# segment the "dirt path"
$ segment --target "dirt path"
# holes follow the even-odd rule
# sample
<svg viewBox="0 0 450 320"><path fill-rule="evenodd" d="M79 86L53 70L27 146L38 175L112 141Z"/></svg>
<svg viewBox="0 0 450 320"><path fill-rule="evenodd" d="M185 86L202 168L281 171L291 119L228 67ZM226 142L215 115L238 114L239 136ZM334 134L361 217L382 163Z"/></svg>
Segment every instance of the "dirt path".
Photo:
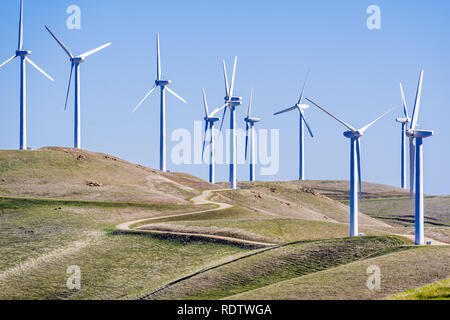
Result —
<svg viewBox="0 0 450 320"><path fill-rule="evenodd" d="M164 216L153 217L125 222L116 226L116 230L130 232L134 232L171 235L182 236L188 236L209 239L241 244L258 246L259 247L269 247L278 245L279 244L264 242L254 241L237 238L199 233L179 232L169 231L149 230L143 229L152 224L151 221L153 221L173 217L180 217L193 215L201 213L210 212L227 209L233 207L232 205L211 200L209 199L217 192L229 190L227 189L219 189L215 190L208 190L204 191L199 195L191 199L191 202L196 205L209 204L213 204L217 208L187 213L183 214ZM435 240L427 237L426 241L431 241L433 246L434 245L446 246L450 244ZM409 234L395 234L397 235L405 237L414 241L414 236ZM137 228L131 228L131 226L144 222L149 222L148 224L140 226Z"/></svg>
<svg viewBox="0 0 450 320"><path fill-rule="evenodd" d="M212 209L175 215L153 217L149 218L136 220L123 223L116 226L116 230L120 231L145 233L160 234L180 236L186 236L202 238L240 244L261 247L271 247L279 244L265 242L246 240L238 238L198 233L176 232L168 231L146 230L145 227L151 225L151 220L158 220L173 217L180 217L193 215L201 213L210 212L227 209L232 207L232 205L215 201L209 200L214 194L216 192L228 190L229 189L221 189L217 190L208 190L204 191L198 196L191 199L191 202L196 205L208 204L212 204L216 205L216 208ZM137 228L131 228L131 226L144 222L149 222L148 224L140 226Z"/></svg>

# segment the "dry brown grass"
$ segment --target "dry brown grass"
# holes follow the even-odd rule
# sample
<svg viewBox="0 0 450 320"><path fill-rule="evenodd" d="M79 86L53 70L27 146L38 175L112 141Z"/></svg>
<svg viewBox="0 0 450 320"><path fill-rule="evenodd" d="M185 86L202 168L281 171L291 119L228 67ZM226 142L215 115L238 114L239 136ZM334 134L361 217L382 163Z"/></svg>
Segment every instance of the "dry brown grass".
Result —
<svg viewBox="0 0 450 320"><path fill-rule="evenodd" d="M213 188L210 184L187 174L181 174L165 173L128 162L105 154L67 148L46 148L36 151L0 151L0 196L68 199L105 201L169 203L187 203L186 199L198 195L201 190ZM101 186L97 187L87 185L93 181L98 182Z"/></svg>

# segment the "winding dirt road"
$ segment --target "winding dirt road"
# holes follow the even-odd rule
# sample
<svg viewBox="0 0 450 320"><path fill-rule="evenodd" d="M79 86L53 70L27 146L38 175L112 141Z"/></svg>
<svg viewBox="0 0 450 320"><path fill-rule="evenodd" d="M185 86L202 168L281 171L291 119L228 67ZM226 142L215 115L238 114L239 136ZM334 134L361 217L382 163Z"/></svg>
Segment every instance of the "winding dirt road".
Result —
<svg viewBox="0 0 450 320"><path fill-rule="evenodd" d="M180 232L170 231L148 230L144 228L152 225L151 221L174 217L180 217L193 215L201 213L210 212L227 209L233 207L232 205L211 200L210 200L216 192L227 191L230 189L219 189L215 190L208 190L204 191L199 195L191 199L191 202L196 205L209 204L213 204L217 208L187 213L183 214L163 216L153 217L125 222L116 226L116 230L126 232L147 233L169 235L194 237L222 241L229 243L234 243L259 247L272 247L280 244L273 243L254 241L231 237L199 233ZM432 245L447 246L450 244L426 237L426 241L431 241ZM405 237L414 241L414 236L409 234L395 234L397 235ZM131 228L133 225L148 221L148 224L142 225L137 228Z"/></svg>
<svg viewBox="0 0 450 320"><path fill-rule="evenodd" d="M208 212L210 212L227 209L233 207L232 205L213 201L209 199L217 192L229 190L227 189L219 189L217 190L210 190L204 191L198 196L191 199L191 202L196 205L208 204L212 204L216 206L216 208L200 211L192 212L184 214L154 217L126 222L116 226L116 231L129 232L144 233L159 234L181 236L197 237L200 238L215 240L231 243L254 246L257 247L269 247L276 246L279 244L265 242L246 240L238 238L198 233L179 232L169 231L149 230L144 228L152 225L151 221L161 220L167 218L188 216ZM148 224L142 225L137 228L132 228L133 225L138 224L143 222L148 222Z"/></svg>

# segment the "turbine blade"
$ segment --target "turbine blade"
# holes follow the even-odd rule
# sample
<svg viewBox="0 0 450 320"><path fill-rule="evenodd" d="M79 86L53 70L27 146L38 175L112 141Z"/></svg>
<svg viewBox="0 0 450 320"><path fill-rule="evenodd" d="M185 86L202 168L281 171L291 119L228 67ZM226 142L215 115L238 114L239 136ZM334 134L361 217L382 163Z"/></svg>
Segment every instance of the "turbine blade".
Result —
<svg viewBox="0 0 450 320"><path fill-rule="evenodd" d="M154 85L153 87L144 97L138 104L133 111L133 113L136 112L136 111L145 101L154 91L157 87L157 85Z"/></svg>
<svg viewBox="0 0 450 320"><path fill-rule="evenodd" d="M15 58L18 56L16 54L14 55L10 58L6 60L6 61L1 64L0 63L0 68L7 64Z"/></svg>
<svg viewBox="0 0 450 320"><path fill-rule="evenodd" d="M161 68L160 51L160 46L159 31L157 34L157 80L161 80Z"/></svg>
<svg viewBox="0 0 450 320"><path fill-rule="evenodd" d="M35 68L40 72L46 77L50 80L54 82L54 79L45 72L32 61L27 57L24 59L28 62Z"/></svg>
<svg viewBox="0 0 450 320"><path fill-rule="evenodd" d="M68 88L66 96L65 106L64 110L67 110L68 99L69 97L70 90L72 77L74 65L74 63L71 64L71 69L69 79Z"/></svg>
<svg viewBox="0 0 450 320"><path fill-rule="evenodd" d="M307 98L305 99L307 100L314 105L333 118L342 124L350 130L350 131L354 132L358 131L352 127L342 120L333 115L327 111L323 108L321 107L313 101Z"/></svg>
<svg viewBox="0 0 450 320"><path fill-rule="evenodd" d="M407 106L406 102L403 88L402 83L400 83L400 87L402 102L404 114L406 118L409 118L409 115L407 110Z"/></svg>
<svg viewBox="0 0 450 320"><path fill-rule="evenodd" d="M226 112L228 108L225 108L224 111L222 118L220 129L219 131L221 132L222 130L222 128L226 114Z"/></svg>
<svg viewBox="0 0 450 320"><path fill-rule="evenodd" d="M303 86L300 97L298 101L298 104L301 104L302 98L303 98L304 90L306 86L310 71L310 68L308 68L305 80Z"/></svg>
<svg viewBox="0 0 450 320"><path fill-rule="evenodd" d="M415 172L415 147L414 138L412 137L410 137L410 146L409 144L410 152L410 198L413 199L414 192Z"/></svg>
<svg viewBox="0 0 450 320"><path fill-rule="evenodd" d="M310 127L305 116L304 112L300 107L299 109L302 119L300 119L301 122L303 118L303 120L312 138L314 137L314 136Z"/></svg>
<svg viewBox="0 0 450 320"><path fill-rule="evenodd" d="M216 116L214 115L216 114L228 106L228 103L223 106L214 110L209 116L210 117Z"/></svg>
<svg viewBox="0 0 450 320"><path fill-rule="evenodd" d="M82 54L79 57L83 59L87 58L87 57L100 51L107 47L108 47L112 44L111 42L97 48Z"/></svg>
<svg viewBox="0 0 450 320"><path fill-rule="evenodd" d="M172 90L170 88L166 87L165 87L165 89L181 101L186 104L187 102Z"/></svg>
<svg viewBox="0 0 450 320"><path fill-rule="evenodd" d="M230 97L233 96L235 80L236 67L237 63L237 57L235 57L233 70L231 83L230 92Z"/></svg>
<svg viewBox="0 0 450 320"><path fill-rule="evenodd" d="M227 72L226 67L226 63L224 59L223 62L223 70L224 74L225 88L225 92L227 97L231 96L230 95L228 80Z"/></svg>
<svg viewBox="0 0 450 320"><path fill-rule="evenodd" d="M205 112L205 114L207 118L209 117L209 113L207 101L205 89L204 88L202 89L203 95L203 100Z"/></svg>
<svg viewBox="0 0 450 320"><path fill-rule="evenodd" d="M246 122L246 133L245 148L245 160L247 160L248 145L249 133L249 125L247 121Z"/></svg>
<svg viewBox="0 0 450 320"><path fill-rule="evenodd" d="M422 69L419 78L418 86L416 96L413 112L411 125L410 129L414 130L417 124L418 117L420 108L421 96L422 92L423 76L424 71Z"/></svg>
<svg viewBox="0 0 450 320"><path fill-rule="evenodd" d="M251 110L252 106L253 94L253 87L251 90L249 104L247 112L247 118L250 117Z"/></svg>
<svg viewBox="0 0 450 320"><path fill-rule="evenodd" d="M45 27L46 29L57 42L68 55L72 60L74 57L73 55L70 51L64 44L63 42L59 40L53 32L46 26Z"/></svg>
<svg viewBox="0 0 450 320"><path fill-rule="evenodd" d="M362 199L362 188L361 169L361 163L360 144L360 138L357 138L356 141L357 156L358 168L358 180L359 190L359 194L360 202Z"/></svg>
<svg viewBox="0 0 450 320"><path fill-rule="evenodd" d="M208 127L208 121L205 121L205 127L203 139L202 155L202 161L204 158L204 152L206 140L207 133Z"/></svg>
<svg viewBox="0 0 450 320"><path fill-rule="evenodd" d="M18 47L18 51L22 50L23 42L23 0L21 0L20 3L20 11L19 26L19 30Z"/></svg>
<svg viewBox="0 0 450 320"><path fill-rule="evenodd" d="M379 120L381 119L394 110L396 107L390 109L389 110L373 121L364 127L358 130L359 132L364 133L365 131Z"/></svg>
<svg viewBox="0 0 450 320"><path fill-rule="evenodd" d="M294 110L298 109L298 107L297 106L293 106L293 107L288 108L278 112L274 113L274 115L278 115L284 113Z"/></svg>

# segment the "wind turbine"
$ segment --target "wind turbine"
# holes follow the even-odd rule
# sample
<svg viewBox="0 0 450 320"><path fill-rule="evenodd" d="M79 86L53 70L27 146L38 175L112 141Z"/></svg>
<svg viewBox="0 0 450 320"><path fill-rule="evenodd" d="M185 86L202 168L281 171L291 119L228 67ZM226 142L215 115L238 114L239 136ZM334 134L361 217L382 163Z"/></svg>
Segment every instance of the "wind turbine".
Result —
<svg viewBox="0 0 450 320"><path fill-rule="evenodd" d="M205 114L204 121L205 119L205 127L203 143L202 154L202 158L203 158L206 141L208 128L210 132L210 154L209 175L209 182L213 184L215 183L215 145L214 126L215 122L219 121L219 118L213 116L218 112L218 108L210 114L209 112L205 89L203 89L203 99Z"/></svg>
<svg viewBox="0 0 450 320"><path fill-rule="evenodd" d="M161 91L160 95L161 99L160 106L160 170L164 172L168 171L167 170L166 165L166 117L165 92L166 90L177 98L184 103L186 103L186 101L168 87L173 81L167 80L163 80L161 76L160 46L159 33L157 33L156 41L157 43L157 71L155 84L152 88L144 97L138 104L133 111L134 112L140 107L151 94L155 91L157 87L160 87Z"/></svg>
<svg viewBox="0 0 450 320"><path fill-rule="evenodd" d="M224 59L223 62L223 66L225 86L225 105L217 110L224 109L221 126L220 130L221 130L226 115L226 111L230 108L230 129L232 136L231 140L230 149L231 156L229 168L229 173L230 189L237 189L236 168L237 161L236 146L237 141L236 128L236 119L235 115L236 111L236 107L242 105L242 97L233 96L234 90L236 67L237 61L237 57L235 57L233 70L231 82L231 86L228 82L228 77L226 69L226 64Z"/></svg>
<svg viewBox="0 0 450 320"><path fill-rule="evenodd" d="M98 52L107 47L111 45L111 43L108 43L97 48L77 56L74 56L71 52L62 41L58 39L54 33L46 26L45 27L50 34L67 54L70 57L71 67L67 92L65 104L65 111L67 108L68 99L71 85L72 77L75 68L75 91L74 114L74 148L81 149L81 115L80 111L81 105L81 90L80 67L81 63L85 62L86 58L93 54Z"/></svg>
<svg viewBox="0 0 450 320"><path fill-rule="evenodd" d="M40 72L46 77L52 81L55 80L51 77L35 64L29 57L33 52L23 49L23 0L21 0L20 3L19 33L18 47L14 55L1 64L0 63L0 68L4 66L10 62L17 57L20 57L20 124L20 141L19 146L20 150L27 150L27 143L26 120L27 103L26 90L26 62L27 62L36 69Z"/></svg>
<svg viewBox="0 0 450 320"><path fill-rule="evenodd" d="M250 116L252 106L253 94L253 88L251 91L249 104L247 112L246 118L244 119L246 123L246 136L245 155L245 159L247 159L248 144L249 136L249 130L250 132L250 181L255 181L255 131L254 127L256 123L260 122L260 118L255 118Z"/></svg>
<svg viewBox="0 0 450 320"><path fill-rule="evenodd" d="M407 136L412 140L415 140L415 194L415 245L424 245L424 205L423 182L423 139L434 135L434 131L430 130L418 130L416 129L420 107L422 90L423 76L423 69L420 73L418 85L410 128L406 132ZM414 161L409 169L414 173Z"/></svg>
<svg viewBox="0 0 450 320"><path fill-rule="evenodd" d="M367 125L359 129L356 129L330 113L320 106L311 100L307 98L308 101L339 122L350 130L343 133L345 137L351 139L350 162L350 236L358 236L358 188L359 190L360 200L361 198L362 187L361 184L361 170L360 139L364 134L364 132L374 124L393 110L391 109Z"/></svg>
<svg viewBox="0 0 450 320"><path fill-rule="evenodd" d="M402 125L401 146L401 188L406 188L406 131L411 121L408 113L403 87L401 82L400 84L400 90L401 94L402 102L404 117L397 118L396 121ZM410 180L411 190L411 196L412 196L414 180ZM413 139L410 139L410 150L414 148Z"/></svg>
<svg viewBox="0 0 450 320"><path fill-rule="evenodd" d="M309 125L306 119L304 111L309 108L309 105L303 104L302 103L303 96L309 73L309 69L301 92L300 98L295 106L294 106L278 112L273 115L277 115L294 110L299 110L299 180L305 180L305 166L304 145L304 129L303 124L305 124L311 137L314 137Z"/></svg>

